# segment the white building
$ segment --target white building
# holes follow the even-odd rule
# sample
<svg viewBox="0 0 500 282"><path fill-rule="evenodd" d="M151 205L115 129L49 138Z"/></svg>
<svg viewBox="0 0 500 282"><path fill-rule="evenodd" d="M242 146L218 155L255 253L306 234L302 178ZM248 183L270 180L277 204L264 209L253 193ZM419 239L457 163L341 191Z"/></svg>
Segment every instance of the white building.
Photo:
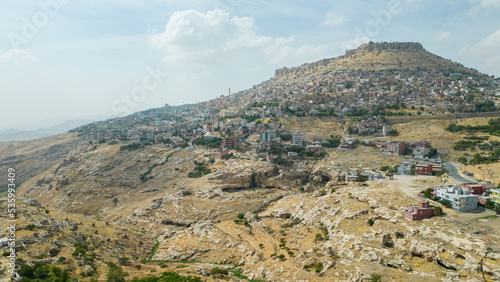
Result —
<svg viewBox="0 0 500 282"><path fill-rule="evenodd" d="M476 195L469 194L468 189L462 188L458 188L440 187L438 188L433 188L434 192L433 194L439 198L439 200L445 200L452 203L452 209L462 212L465 212L477 209L478 200L478 196Z"/></svg>
<svg viewBox="0 0 500 282"><path fill-rule="evenodd" d="M303 135L298 129L296 132L292 134L292 144L300 146L302 146L303 140Z"/></svg>

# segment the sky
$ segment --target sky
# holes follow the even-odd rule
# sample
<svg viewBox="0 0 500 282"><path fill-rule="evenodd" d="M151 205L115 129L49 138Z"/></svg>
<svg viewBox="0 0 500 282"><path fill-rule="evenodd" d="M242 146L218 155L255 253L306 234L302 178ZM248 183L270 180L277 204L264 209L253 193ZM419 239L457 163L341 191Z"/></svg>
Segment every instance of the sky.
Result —
<svg viewBox="0 0 500 282"><path fill-rule="evenodd" d="M367 42L420 42L427 51L496 77L500 76L500 0L387 0L316 1L170 0L58 0L16 1L0 0L0 132L12 128L27 130L48 127L70 120L81 119L101 119L125 115L166 104L175 105L200 102L217 97L249 88L272 77L276 68L297 66L301 64L338 56Z"/></svg>

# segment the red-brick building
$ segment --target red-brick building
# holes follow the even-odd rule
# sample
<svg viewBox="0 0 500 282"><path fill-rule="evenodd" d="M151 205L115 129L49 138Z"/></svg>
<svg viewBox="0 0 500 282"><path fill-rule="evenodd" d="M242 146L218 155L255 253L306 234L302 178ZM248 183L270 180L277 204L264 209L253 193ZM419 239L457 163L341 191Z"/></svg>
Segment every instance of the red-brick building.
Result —
<svg viewBox="0 0 500 282"><path fill-rule="evenodd" d="M477 195L488 194L490 193L490 189L494 188L494 183L488 182L482 182L480 183L465 183L459 184L463 187L467 189L468 189L469 193L472 194Z"/></svg>
<svg viewBox="0 0 500 282"><path fill-rule="evenodd" d="M231 149L233 149L237 141L237 137L235 136L230 136L226 137L222 140L221 145L222 148Z"/></svg>
<svg viewBox="0 0 500 282"><path fill-rule="evenodd" d="M427 218L434 216L434 208L430 206L428 201L421 201L418 206L416 205L409 206L409 207L405 212L405 217L411 220L419 220Z"/></svg>
<svg viewBox="0 0 500 282"><path fill-rule="evenodd" d="M393 141L389 143L388 142L387 149L388 154L395 155L404 155L406 150L406 143L403 141Z"/></svg>
<svg viewBox="0 0 500 282"><path fill-rule="evenodd" d="M418 175L435 175L435 173L444 171L443 170L443 168L441 165L431 164L417 164L415 167L415 173Z"/></svg>

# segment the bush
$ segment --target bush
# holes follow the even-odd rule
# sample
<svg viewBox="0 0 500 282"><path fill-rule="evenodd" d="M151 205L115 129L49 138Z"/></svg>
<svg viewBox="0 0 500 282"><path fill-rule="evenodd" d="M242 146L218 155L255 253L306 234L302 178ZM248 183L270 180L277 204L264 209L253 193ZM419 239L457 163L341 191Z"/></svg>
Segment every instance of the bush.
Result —
<svg viewBox="0 0 500 282"><path fill-rule="evenodd" d="M318 232L315 236L315 240L318 241L324 240L323 239L323 238L321 234L319 233Z"/></svg>
<svg viewBox="0 0 500 282"><path fill-rule="evenodd" d="M320 262L316 264L315 268L315 272L318 273L322 271L323 267L323 266L322 262Z"/></svg>
<svg viewBox="0 0 500 282"><path fill-rule="evenodd" d="M33 224L29 224L26 226L26 230L30 230L31 231L35 229L37 227Z"/></svg>
<svg viewBox="0 0 500 282"><path fill-rule="evenodd" d="M368 281L373 282L380 282L381 280L381 275L379 274L374 273L374 275L373 273L370 277L370 280Z"/></svg>
<svg viewBox="0 0 500 282"><path fill-rule="evenodd" d="M371 219L368 219L367 223L371 226L373 226L374 222L374 220L370 218Z"/></svg>
<svg viewBox="0 0 500 282"><path fill-rule="evenodd" d="M217 267L213 268L212 268L210 272L211 275L228 275L228 271L224 269L221 269Z"/></svg>
<svg viewBox="0 0 500 282"><path fill-rule="evenodd" d="M58 263L64 263L66 261L66 257L62 256L58 258Z"/></svg>
<svg viewBox="0 0 500 282"><path fill-rule="evenodd" d="M119 264L124 265L126 265L129 261L130 259L127 257L120 257L118 260Z"/></svg>
<svg viewBox="0 0 500 282"><path fill-rule="evenodd" d="M61 250L57 248L53 248L49 250L49 252L50 256L55 257Z"/></svg>
<svg viewBox="0 0 500 282"><path fill-rule="evenodd" d="M438 207L434 207L434 215L437 216L442 214L443 212L442 208L437 206Z"/></svg>

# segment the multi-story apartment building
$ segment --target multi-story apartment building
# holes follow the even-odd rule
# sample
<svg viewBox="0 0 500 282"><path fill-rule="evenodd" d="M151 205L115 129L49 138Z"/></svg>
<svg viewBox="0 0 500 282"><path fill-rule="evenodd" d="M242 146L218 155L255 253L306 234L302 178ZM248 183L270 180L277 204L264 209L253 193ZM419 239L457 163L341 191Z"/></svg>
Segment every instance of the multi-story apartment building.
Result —
<svg viewBox="0 0 500 282"><path fill-rule="evenodd" d="M404 155L404 154L406 150L406 143L403 141L393 141L389 143L388 142L387 149L388 154L395 155Z"/></svg>
<svg viewBox="0 0 500 282"><path fill-rule="evenodd" d="M497 189L490 189L492 200L496 205L500 205L500 189L496 188Z"/></svg>
<svg viewBox="0 0 500 282"><path fill-rule="evenodd" d="M465 212L477 209L478 201L478 195L473 195L469 193L468 189L462 188L438 187L436 188L431 188L435 191L431 194L433 194L439 198L439 200L444 200L450 202L452 205L452 209L462 212Z"/></svg>
<svg viewBox="0 0 500 282"><path fill-rule="evenodd" d="M292 134L292 144L300 146L302 146L303 140L303 135L298 129L296 132Z"/></svg>

